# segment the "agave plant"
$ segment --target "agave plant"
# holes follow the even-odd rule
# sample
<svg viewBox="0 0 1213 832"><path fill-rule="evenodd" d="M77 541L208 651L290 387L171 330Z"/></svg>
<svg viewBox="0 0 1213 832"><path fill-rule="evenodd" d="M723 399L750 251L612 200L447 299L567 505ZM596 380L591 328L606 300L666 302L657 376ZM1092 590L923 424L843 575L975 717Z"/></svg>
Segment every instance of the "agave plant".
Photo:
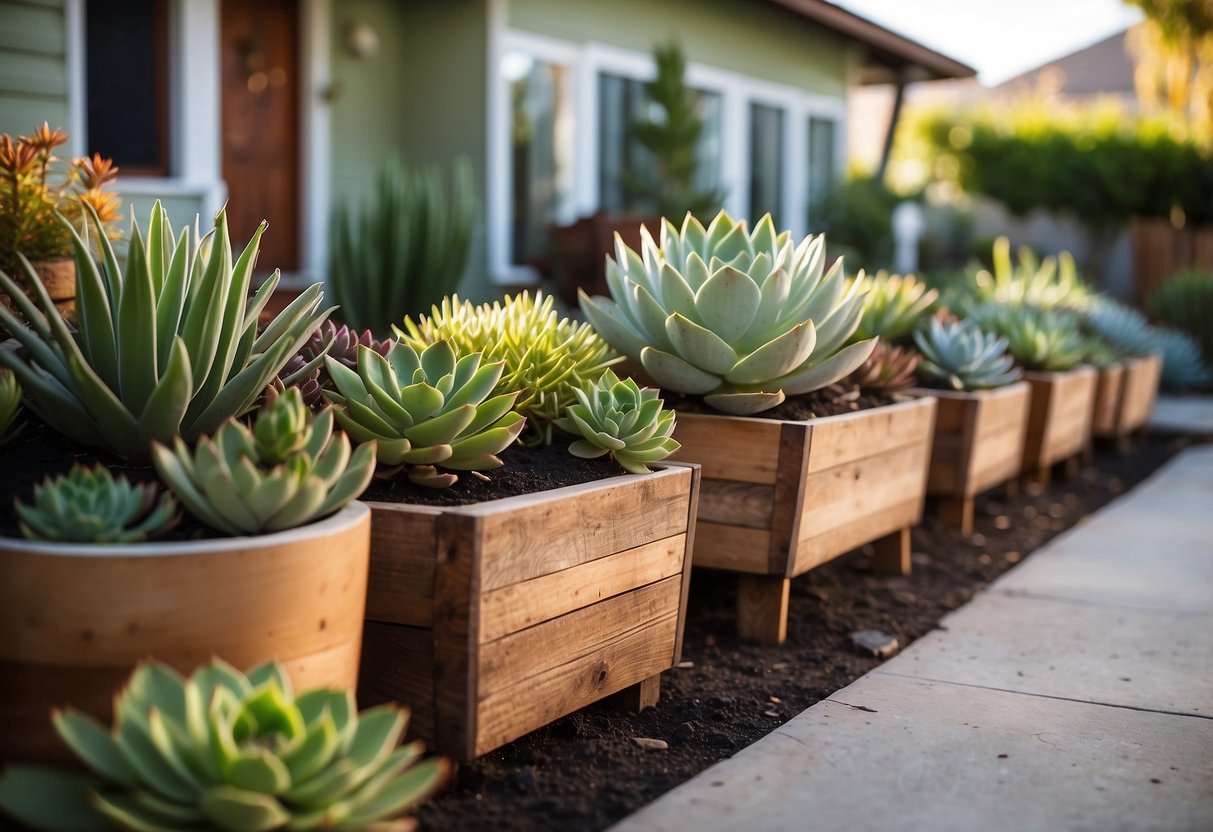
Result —
<svg viewBox="0 0 1213 832"><path fill-rule="evenodd" d="M333 434L333 412L327 408L314 417L303 402L300 392L291 387L260 410L251 430L236 419L227 420L212 437L202 436L194 452L178 437L172 450L157 442L152 445L152 459L159 476L198 520L213 528L232 535L266 533L292 528L335 512L363 492L374 472L375 443L364 444L351 456L350 442L343 433Z"/></svg>
<svg viewBox="0 0 1213 832"><path fill-rule="evenodd" d="M893 394L906 390L914 385L915 371L922 357L911 348L890 345L880 341L868 358L848 379L863 391L876 393Z"/></svg>
<svg viewBox="0 0 1213 832"><path fill-rule="evenodd" d="M482 363L482 355L474 353L458 357L450 342L443 339L425 348L419 355L410 344L395 342L385 358L367 347L360 347L357 373L329 357L327 366L336 390L325 393L337 406L337 419L355 440L378 446L379 476L391 477L406 469L409 479L418 484L436 488L449 487L459 479L455 471L468 471L483 478L479 472L503 465L496 455L511 445L525 427L525 418L512 409L518 396L516 392L493 395L505 367L502 361Z"/></svg>
<svg viewBox="0 0 1213 832"><path fill-rule="evenodd" d="M879 336L885 343L896 342L909 337L929 313L939 296L938 290L930 289L913 275L892 275L882 270L875 276L857 277L855 282L863 282L859 290L864 292L863 314L852 340L863 340Z"/></svg>
<svg viewBox="0 0 1213 832"><path fill-rule="evenodd" d="M977 273L972 289L978 301L1013 306L1026 306L1044 310L1059 309L1082 310L1090 304L1094 295L1079 275L1072 255L1064 250L1055 258L1050 256L1040 260L1028 246L1021 246L1018 251L1018 263L1012 263L1010 241L1005 237L998 237L993 246L993 272L982 270Z"/></svg>
<svg viewBox="0 0 1213 832"><path fill-rule="evenodd" d="M763 217L750 234L744 221L736 222L722 211L706 228L689 214L680 230L664 219L659 244L643 228L641 253L630 250L617 235L614 256L605 263L611 298L581 296L581 308L593 325L610 344L636 362L662 387L681 393L704 396L708 406L732 414L751 414L777 406L789 395L808 393L848 376L869 356L876 342L870 339L847 345L862 319L861 280L848 287L841 259L824 273L824 237L809 237L796 246L787 232L777 233L769 215Z"/></svg>
<svg viewBox="0 0 1213 832"><path fill-rule="evenodd" d="M630 473L649 473L648 463L660 461L676 451L681 446L671 437L676 423L674 411L664 410L657 390L639 387L633 379L620 380L609 368L592 388L575 390L579 402L569 407L565 417L556 421L556 426L581 438L570 444L570 452L576 456L590 459L608 455Z"/></svg>
<svg viewBox="0 0 1213 832"><path fill-rule="evenodd" d="M1007 340L983 329L974 321L944 320L936 317L914 334L914 341L922 356L918 369L920 376L958 391L971 391L996 388L1015 382L1021 377L1021 372L1007 352Z"/></svg>
<svg viewBox="0 0 1213 832"><path fill-rule="evenodd" d="M984 305L971 314L980 325L996 332L1007 339L1008 351L1023 369L1038 371L1065 371L1073 368L1082 362L1085 355L1084 342L1078 321L1074 315L1063 311L1040 311L1028 306L1015 307Z"/></svg>
<svg viewBox="0 0 1213 832"><path fill-rule="evenodd" d="M535 437L546 444L551 442L551 425L576 400L575 390L595 382L608 367L622 360L589 325L560 317L553 308L553 298L524 293L477 307L455 296L445 299L427 315L404 319L405 330L396 329L397 335L419 351L439 341L449 340L459 356L480 353L484 362L504 361L504 370L495 390L497 394L514 393L518 396L514 409L526 417Z"/></svg>
<svg viewBox="0 0 1213 832"><path fill-rule="evenodd" d="M160 203L152 209L146 242L134 222L125 267L121 268L96 212L88 210L105 265L101 269L90 254L87 225L83 234L71 229L78 276L78 331L71 331L36 278L28 280L38 306L27 300L10 277L0 272L0 288L9 293L29 323L23 324L1 306L0 319L24 349L19 352L0 350L0 363L17 374L30 408L50 426L79 443L101 447L136 461L148 460L151 441L168 442L179 436L192 443L226 419L251 409L262 392L330 311L319 309L323 294L319 283L306 290L258 334L258 316L279 281L275 271L245 306L264 222L233 264L225 211L218 213L213 234L193 242L187 227L175 241ZM34 274L29 262L19 257L29 276Z"/></svg>
<svg viewBox="0 0 1213 832"><path fill-rule="evenodd" d="M1147 299L1147 306L1152 317L1162 325L1183 331L1199 343L1206 363L1213 362L1213 271L1199 271L1191 270L1172 276L1152 292Z"/></svg>
<svg viewBox="0 0 1213 832"><path fill-rule="evenodd" d="M22 535L31 540L58 542L120 544L136 543L165 534L181 519L176 500L154 483L133 485L123 476L116 478L102 464L89 469L76 464L69 472L34 487L32 506L16 500L15 507Z"/></svg>
<svg viewBox="0 0 1213 832"><path fill-rule="evenodd" d="M1154 329L1153 351L1162 354L1162 384L1167 388L1173 390L1187 390L1203 388L1213 383L1213 369L1205 361L1196 342L1186 333L1166 327L1158 327Z"/></svg>
<svg viewBox="0 0 1213 832"><path fill-rule="evenodd" d="M0 444L7 442L16 433L21 407L22 390L11 370L0 366Z"/></svg>
<svg viewBox="0 0 1213 832"><path fill-rule="evenodd" d="M351 692L319 688L295 697L285 671L272 662L243 673L215 659L185 679L164 664L140 664L115 701L115 724L110 730L91 717L69 708L52 716L56 731L88 773L22 765L11 765L0 778L0 809L34 829L83 832L219 829L234 832L268 832L272 830L369 830L408 832L415 822L403 816L429 797L446 779L449 764L439 758L421 761L421 743L400 744L408 713L390 704L358 713Z"/></svg>
<svg viewBox="0 0 1213 832"><path fill-rule="evenodd" d="M1094 335L1123 354L1134 356L1143 356L1155 351L1154 342L1154 330L1143 315L1134 309L1109 298L1098 297L1091 305L1085 316L1085 325Z"/></svg>

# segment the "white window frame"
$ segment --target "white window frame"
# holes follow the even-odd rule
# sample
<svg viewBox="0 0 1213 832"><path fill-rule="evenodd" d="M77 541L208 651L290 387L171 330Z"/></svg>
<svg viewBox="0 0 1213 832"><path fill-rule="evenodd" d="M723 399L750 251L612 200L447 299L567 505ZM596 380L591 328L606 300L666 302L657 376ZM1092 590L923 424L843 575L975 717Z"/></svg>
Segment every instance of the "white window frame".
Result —
<svg viewBox="0 0 1213 832"><path fill-rule="evenodd" d="M576 43L507 27L503 3L490 3L490 32L501 33L490 39L488 77L488 187L487 226L490 278L494 284L534 284L539 279L535 268L510 263L511 184L508 83L500 71L501 56L510 51L523 51L540 61L566 66L573 80L570 96L574 119L572 192L554 220L567 223L598 210L600 172L598 76L604 72L643 81L652 80L656 71L653 55L596 42ZM846 98L817 94L692 61L687 63L687 85L722 95L723 116L720 185L726 191L725 208L735 216L748 216L750 160L749 156L750 106L752 102L778 107L784 111L782 224L799 237L808 232L808 123L810 116L832 119L836 126L836 148L845 150ZM841 174L845 169L845 151L834 160Z"/></svg>

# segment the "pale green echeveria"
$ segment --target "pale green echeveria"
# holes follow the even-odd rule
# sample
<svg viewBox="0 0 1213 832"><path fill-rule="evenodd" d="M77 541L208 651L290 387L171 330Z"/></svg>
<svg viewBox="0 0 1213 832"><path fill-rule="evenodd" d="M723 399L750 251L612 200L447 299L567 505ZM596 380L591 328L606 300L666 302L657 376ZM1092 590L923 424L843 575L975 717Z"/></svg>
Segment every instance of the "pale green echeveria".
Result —
<svg viewBox="0 0 1213 832"><path fill-rule="evenodd" d="M76 464L69 472L35 486L31 505L17 500L15 507L21 531L25 538L36 541L93 544L125 544L141 542L168 532L178 523L180 514L176 500L154 483L132 484L124 477L115 478L109 470L100 464L89 469Z"/></svg>
<svg viewBox="0 0 1213 832"><path fill-rule="evenodd" d="M54 712L54 729L88 772L11 764L0 778L0 809L31 828L56 832L162 832L166 830L224 830L228 832L271 832L275 830L310 830L406 832L415 826L406 816L443 784L450 766L441 758L422 759L421 743L400 744L409 716L396 706L382 706L358 713L352 693L320 688L294 696L286 672L271 662L244 673L217 659L185 679L161 663L140 664L115 702L115 723L110 730L91 717L71 709Z"/></svg>
<svg viewBox="0 0 1213 832"><path fill-rule="evenodd" d="M1022 372L1014 364L1014 359L1007 351L1007 340L997 334L985 331L974 321L947 321L933 318L914 334L914 341L922 357L917 369L920 376L959 391L972 391L996 388L1018 381Z"/></svg>
<svg viewBox="0 0 1213 832"><path fill-rule="evenodd" d="M862 284L859 289L864 293L862 318L852 340L863 340L879 336L885 343L896 342L911 336L931 310L939 296L938 290L928 288L926 284L913 275L891 275L883 270L874 275L856 276L855 281Z"/></svg>
<svg viewBox="0 0 1213 832"><path fill-rule="evenodd" d="M6 443L16 433L18 426L18 420L21 410L22 389L12 371L6 368L0 367L0 444Z"/></svg>
<svg viewBox="0 0 1213 832"><path fill-rule="evenodd" d="M151 442L168 443L180 436L191 444L227 419L253 409L258 397L331 310L321 310L322 285L311 285L259 332L258 319L279 281L277 270L261 285L250 303L247 297L265 223L260 226L243 252L233 261L225 210L216 215L214 231L199 240L187 227L175 238L159 201L151 212L146 240L133 220L125 264L121 265L94 210L87 208L94 238L103 256L100 266L91 253L87 223L80 232L70 225L76 265L78 330L70 329L25 259L20 256L36 305L1 271L0 284L28 321L26 325L0 305L0 319L21 345L19 352L0 349L0 363L17 374L30 409L50 426L71 439L141 462L149 460Z"/></svg>
<svg viewBox="0 0 1213 832"><path fill-rule="evenodd" d="M484 478L479 472L496 468L503 464L498 455L515 441L526 425L525 417L513 410L517 392L492 395L506 365L501 361L481 364L481 353L458 356L449 341L439 340L419 353L411 345L396 341L385 357L364 346L359 348L357 372L330 358L327 367L336 390L324 393L337 406L337 420L357 442L376 443L381 477L392 477L405 470L413 483L438 489L457 483L459 471Z"/></svg>
<svg viewBox="0 0 1213 832"><path fill-rule="evenodd" d="M353 454L346 434L333 431L333 411L329 407L314 415L308 410L298 389L290 388L263 407L251 429L233 418L222 425L213 437L203 436L193 451L178 438L172 449L154 442L152 459L158 474L196 519L217 530L232 535L261 534L294 528L338 511L365 490L375 470L375 443L362 444Z"/></svg>
<svg viewBox="0 0 1213 832"><path fill-rule="evenodd" d="M812 235L795 245L788 232L777 233L769 215L763 217L750 234L744 221L736 222L722 211L707 228L689 214L680 229L663 219L659 244L642 228L641 252L632 251L616 236L615 255L606 259L606 275L611 298L581 296L581 308L591 323L610 344L636 362L661 387L684 394L704 395L707 405L730 414L753 414L779 405L787 396L811 392L848 376L869 356L876 342L870 339L847 345L861 320L863 297L859 285L849 285L841 259L825 271L824 237Z"/></svg>
<svg viewBox="0 0 1213 832"><path fill-rule="evenodd" d="M994 331L1006 339L1008 351L1023 369L1037 371L1066 371L1082 363L1087 353L1077 316L1062 310L1043 311L1027 306L1016 307L986 304L973 310L970 317L984 328Z"/></svg>
<svg viewBox="0 0 1213 832"><path fill-rule="evenodd" d="M660 461L676 451L681 446L671 437L675 427L675 413L664 409L658 390L639 387L632 378L621 380L608 369L593 387L576 391L578 401L569 407L565 417L555 422L557 427L581 438L571 443L570 452L575 456L593 459L607 454L628 472L637 474L650 473L649 464Z"/></svg>

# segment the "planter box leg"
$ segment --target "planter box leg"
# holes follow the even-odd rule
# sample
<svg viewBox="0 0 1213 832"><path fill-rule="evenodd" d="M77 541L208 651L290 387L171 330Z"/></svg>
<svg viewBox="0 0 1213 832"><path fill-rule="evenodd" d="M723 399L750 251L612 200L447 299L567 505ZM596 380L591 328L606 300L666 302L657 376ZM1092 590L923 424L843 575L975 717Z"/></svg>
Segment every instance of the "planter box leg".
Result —
<svg viewBox="0 0 1213 832"><path fill-rule="evenodd" d="M1013 501L1018 499L1020 495L1020 482L1018 477L1013 477L1006 482L1004 490L1004 496L1007 501Z"/></svg>
<svg viewBox="0 0 1213 832"><path fill-rule="evenodd" d="M909 575L911 570L911 532L909 527L905 527L887 536L873 542L874 553L873 564L874 571L880 574L893 575Z"/></svg>
<svg viewBox="0 0 1213 832"><path fill-rule="evenodd" d="M765 645L777 645L783 643L786 637L789 602L790 579L780 576L744 574L739 576L738 597L738 632L740 637L755 639Z"/></svg>
<svg viewBox="0 0 1213 832"><path fill-rule="evenodd" d="M1094 445L1096 440L1092 439L1084 448L1081 453L1081 457L1084 464L1090 465L1094 463L1095 453Z"/></svg>
<svg viewBox="0 0 1213 832"><path fill-rule="evenodd" d="M974 523L974 497L940 497L938 501L938 515L941 521L947 526L958 529L967 537L972 534Z"/></svg>
<svg viewBox="0 0 1213 832"><path fill-rule="evenodd" d="M619 709L635 712L640 712L647 708L656 707L660 696L660 683L661 677L658 673L620 691L612 697L612 701Z"/></svg>
<svg viewBox="0 0 1213 832"><path fill-rule="evenodd" d="M1077 476L1081 467L1081 459L1079 454L1075 454L1064 461L1063 466L1064 475L1066 479L1071 479Z"/></svg>

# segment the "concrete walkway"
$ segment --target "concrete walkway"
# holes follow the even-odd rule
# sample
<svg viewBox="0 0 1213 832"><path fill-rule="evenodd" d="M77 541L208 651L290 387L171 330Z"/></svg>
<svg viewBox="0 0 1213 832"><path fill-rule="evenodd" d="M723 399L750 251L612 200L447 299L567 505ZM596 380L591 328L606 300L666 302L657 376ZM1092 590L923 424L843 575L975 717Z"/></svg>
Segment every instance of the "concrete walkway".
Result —
<svg viewBox="0 0 1213 832"><path fill-rule="evenodd" d="M1159 395L1150 423L1151 431L1166 433L1183 433L1198 436L1213 436L1213 396L1175 396Z"/></svg>
<svg viewBox="0 0 1213 832"><path fill-rule="evenodd" d="M902 654L614 827L615 832L715 832L719 830L966 830L1213 830L1213 446L1188 450L1132 492L1031 556Z"/></svg>

